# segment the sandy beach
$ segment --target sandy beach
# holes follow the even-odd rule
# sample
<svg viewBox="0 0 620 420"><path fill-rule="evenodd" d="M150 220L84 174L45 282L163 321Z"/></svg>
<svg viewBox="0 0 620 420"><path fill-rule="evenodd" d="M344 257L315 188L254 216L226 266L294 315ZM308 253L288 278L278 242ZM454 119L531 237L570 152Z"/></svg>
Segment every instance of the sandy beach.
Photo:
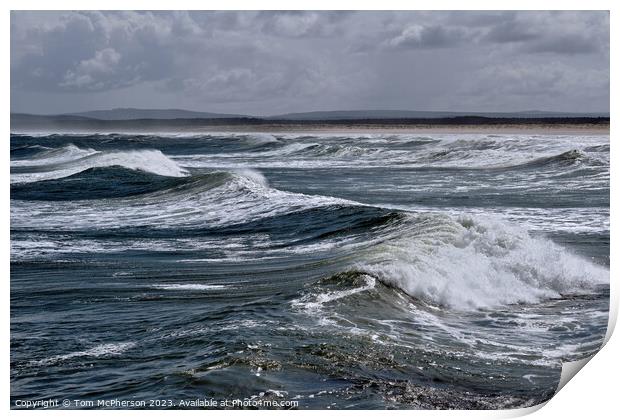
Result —
<svg viewBox="0 0 620 420"><path fill-rule="evenodd" d="M312 124L257 124L255 125L211 125L183 127L157 126L146 127L139 129L132 127L116 127L88 128L80 127L63 129L56 127L12 127L10 132L15 133L48 134L52 133L97 134L122 133L145 134L194 134L239 133L278 133L301 134L307 133L324 134L489 134L521 134L544 135L610 135L610 124L602 125L566 124L542 125L537 124L479 125L396 125L392 124L380 125L374 124L370 125Z"/></svg>
<svg viewBox="0 0 620 420"><path fill-rule="evenodd" d="M449 134L453 133L472 134L529 134L552 135L610 135L610 124L599 125L583 124L507 124L471 125L400 125L388 124L384 125L372 124L347 125L337 124L261 124L259 125L213 125L198 127L190 127L186 130L177 128L173 130L168 129L158 130L149 129L144 131L150 131L212 133L220 132L229 133L247 132L252 133L374 133L397 134ZM135 130L126 130L131 133Z"/></svg>

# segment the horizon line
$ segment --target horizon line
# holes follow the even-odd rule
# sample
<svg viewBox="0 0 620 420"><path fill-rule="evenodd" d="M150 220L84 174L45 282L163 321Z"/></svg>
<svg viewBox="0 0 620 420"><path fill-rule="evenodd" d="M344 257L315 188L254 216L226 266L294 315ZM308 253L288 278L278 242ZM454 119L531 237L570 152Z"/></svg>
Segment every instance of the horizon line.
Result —
<svg viewBox="0 0 620 420"><path fill-rule="evenodd" d="M16 111L10 110L10 114L23 114L37 116L55 116L72 115L96 112L106 112L120 110L159 111L179 111L196 113L217 114L228 115L240 117L268 118L286 115L320 113L349 112L412 112L435 113L462 114L509 114L544 113L567 114L608 114L605 116L610 116L610 111L564 111L535 109L531 110L505 111L484 111L480 110L472 111L421 110L417 109L387 108L347 109L313 110L289 112L266 115L232 112L206 111L182 108L150 108L128 107L114 107L112 108L102 108L68 112L54 113L38 113L22 111Z"/></svg>

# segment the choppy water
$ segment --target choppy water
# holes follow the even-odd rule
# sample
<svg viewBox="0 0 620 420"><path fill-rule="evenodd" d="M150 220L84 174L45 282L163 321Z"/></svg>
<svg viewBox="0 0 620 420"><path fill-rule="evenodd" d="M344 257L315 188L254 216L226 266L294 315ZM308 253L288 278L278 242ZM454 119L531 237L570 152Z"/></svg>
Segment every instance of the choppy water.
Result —
<svg viewBox="0 0 620 420"><path fill-rule="evenodd" d="M453 135L264 135L11 135L11 140L11 400L55 398L126 399L243 398L298 401L301 408L489 408L530 406L553 396L563 362L589 356L600 348L607 324L609 297L609 136Z"/></svg>

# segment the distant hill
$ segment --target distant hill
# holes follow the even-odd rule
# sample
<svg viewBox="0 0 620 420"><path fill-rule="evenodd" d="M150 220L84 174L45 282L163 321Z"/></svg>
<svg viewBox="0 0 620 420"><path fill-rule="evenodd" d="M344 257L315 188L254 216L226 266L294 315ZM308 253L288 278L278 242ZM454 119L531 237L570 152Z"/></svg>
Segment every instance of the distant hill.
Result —
<svg viewBox="0 0 620 420"><path fill-rule="evenodd" d="M83 117L101 120L113 120L117 121L126 120L151 119L163 120L172 119L196 119L229 118L241 118L245 117L244 115L232 114L227 114L193 111L178 109L148 109L126 108L116 108L108 110L98 110L74 113L61 114L65 116L74 116Z"/></svg>
<svg viewBox="0 0 620 420"><path fill-rule="evenodd" d="M185 120L198 119L202 120L219 119L249 119L269 121L299 121L372 120L402 120L439 119L463 117L508 118L608 118L610 113L576 113L541 111L534 110L517 112L453 112L402 110L350 110L318 111L295 113L290 113L265 117L239 114L229 114L194 111L179 109L149 109L127 108L117 108L106 110L97 110L56 115L11 114L13 116L29 117L41 120L47 119L64 120L75 118L84 118L103 121L158 120Z"/></svg>
<svg viewBox="0 0 620 420"><path fill-rule="evenodd" d="M92 118L79 115L38 115L14 113L10 116L11 132L20 131L38 130L49 131L70 131L74 130L95 131L144 130L188 129L222 125L260 124L268 122L261 119L243 117L237 118L233 117L221 118L169 118L121 119L117 120Z"/></svg>
<svg viewBox="0 0 620 420"><path fill-rule="evenodd" d="M267 130L305 129L333 127L381 127L379 128L425 126L429 127L452 126L462 126L541 125L545 126L571 124L609 127L609 117L564 117L494 118L478 116L462 116L439 118L373 118L331 119L317 120L271 119L247 117L237 118L200 118L109 120L98 119L72 115L45 116L24 114L11 114L11 132L47 131L45 132L122 132L127 130L139 132L172 131L195 131L219 129L225 127L237 127L241 130L260 127Z"/></svg>
<svg viewBox="0 0 620 420"><path fill-rule="evenodd" d="M571 124L609 125L609 113L566 113L535 111L529 111L509 113L477 113L389 110L320 111L304 113L295 113L266 117L260 117L169 109L164 110L152 109L119 108L115 109L83 112L72 114L50 115L40 115L11 113L11 131L71 131L76 130L105 132L129 130L138 131L183 130L200 130L226 126L298 127L339 126L400 126L431 125L436 126L457 125L544 124L548 125Z"/></svg>
<svg viewBox="0 0 620 420"><path fill-rule="evenodd" d="M609 113L573 113L541 111L503 112L451 112L429 111L394 110L339 110L335 111L317 111L301 113L293 113L271 116L266 119L273 120L294 120L298 121L309 120L357 120L380 119L434 119L462 117L511 118L586 118L609 117Z"/></svg>

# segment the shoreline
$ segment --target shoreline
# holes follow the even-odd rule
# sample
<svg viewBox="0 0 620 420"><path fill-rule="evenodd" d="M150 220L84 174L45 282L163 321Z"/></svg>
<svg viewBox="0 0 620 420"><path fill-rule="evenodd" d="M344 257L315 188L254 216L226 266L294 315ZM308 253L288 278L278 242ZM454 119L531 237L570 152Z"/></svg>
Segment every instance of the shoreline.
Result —
<svg viewBox="0 0 620 420"><path fill-rule="evenodd" d="M176 126L144 127L144 129L133 129L129 127L107 127L103 130L79 127L72 128L16 127L11 129L11 134L40 134L44 133L55 134L106 134L111 133L146 134L150 133L157 134L170 133L182 134L245 133L328 133L339 134L344 133L351 134L355 133L364 134L521 134L544 135L610 135L610 124L476 124L452 125L430 124L352 124L348 125L336 124L247 124L221 125L215 124L211 125L184 127Z"/></svg>
<svg viewBox="0 0 620 420"><path fill-rule="evenodd" d="M244 125L240 126L232 125L213 126L194 128L188 131L197 132L221 132L290 133L344 133L409 134L450 134L454 133L471 134L548 134L569 135L573 134L594 135L610 135L610 126L572 124L554 125L528 125L512 124L500 125L496 124L482 125L434 125L430 124L420 125L397 125L393 124L379 125L372 124L366 125L340 125L322 124L320 125ZM183 133L186 130L178 130Z"/></svg>

